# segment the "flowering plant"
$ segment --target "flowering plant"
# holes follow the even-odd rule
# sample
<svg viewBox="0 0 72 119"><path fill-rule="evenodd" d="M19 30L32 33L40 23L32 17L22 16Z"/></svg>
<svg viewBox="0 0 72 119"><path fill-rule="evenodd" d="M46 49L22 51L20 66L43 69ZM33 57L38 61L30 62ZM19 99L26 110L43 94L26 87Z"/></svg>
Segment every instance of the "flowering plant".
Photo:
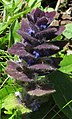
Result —
<svg viewBox="0 0 72 119"><path fill-rule="evenodd" d="M36 76L45 76L49 73L56 70L61 59L59 58L54 58L51 56L61 50L66 43L67 42L61 41L52 41L52 39L61 34L64 30L65 29L64 26L60 26L56 27L57 26L52 26L52 22L56 13L55 11L51 12L45 12L39 9L40 8L35 8L31 13L26 16L26 20L24 17L22 20L21 27L18 31L18 32L21 36L21 42L19 43L14 44L9 50L8 48L8 52L14 55L18 55L20 60L16 62L14 61L8 61L8 65L6 69L6 72L11 76L14 78L23 82L28 82L28 84L31 82L33 82L33 85L26 87L26 89L28 92L38 96L40 95L47 94L54 92L55 90L49 87L48 88L48 83L46 82L43 83L39 81L36 82Z"/></svg>

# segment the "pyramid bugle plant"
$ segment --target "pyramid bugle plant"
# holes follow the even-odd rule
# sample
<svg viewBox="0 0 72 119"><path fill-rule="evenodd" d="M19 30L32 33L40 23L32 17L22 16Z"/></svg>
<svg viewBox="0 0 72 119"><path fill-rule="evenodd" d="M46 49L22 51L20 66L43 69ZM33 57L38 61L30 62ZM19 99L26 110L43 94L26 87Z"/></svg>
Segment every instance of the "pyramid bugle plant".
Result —
<svg viewBox="0 0 72 119"><path fill-rule="evenodd" d="M49 87L47 82L44 81L43 83L41 80L41 82L36 79L39 75L39 77L45 76L46 77L48 73L50 73L54 71L58 68L58 65L61 60L61 58L53 57L51 56L57 53L61 50L62 50L65 45L68 42L62 41L53 41L52 39L56 37L62 33L64 31L65 27L63 26L53 26L52 23L54 19L54 17L56 13L55 11L49 12L45 12L41 10L39 8L35 8L37 9L32 10L32 12L26 16L27 17L22 19L21 27L18 31L18 35L19 33L21 36L21 42L18 42L11 47L8 51L11 54L20 56L18 61L13 61L9 60L7 63L6 73L8 74L15 79L19 80L21 82L30 84L31 82L31 85L25 86L27 92L32 93L32 94L37 96L51 93L55 91L52 87Z"/></svg>

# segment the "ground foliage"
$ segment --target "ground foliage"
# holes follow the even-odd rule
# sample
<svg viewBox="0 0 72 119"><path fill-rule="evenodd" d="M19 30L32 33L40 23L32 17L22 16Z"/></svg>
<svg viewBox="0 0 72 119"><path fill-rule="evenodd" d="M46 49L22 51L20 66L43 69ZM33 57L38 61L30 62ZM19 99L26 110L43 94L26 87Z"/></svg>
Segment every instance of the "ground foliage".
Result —
<svg viewBox="0 0 72 119"><path fill-rule="evenodd" d="M57 1L57 0L54 2L51 0L48 2L45 0L24 0L26 1L19 0L1 0L0 3L0 118L3 119L20 119L24 118L29 119L37 119L35 118L42 119L72 119L72 97L71 93L72 89L72 33L71 12L72 14L71 7L71 0L63 0L60 5L58 9L56 16L54 11ZM38 8L46 12L51 12L52 15L48 14L50 19L47 20L47 16L44 15L43 19L41 19L37 20L35 15L35 21L31 21L33 17L31 18L29 13L34 9L35 9L39 10ZM29 43L29 46L26 46L24 40L27 40L27 43ZM29 21L29 22L24 19L22 21L22 18L26 18L26 15ZM20 72L23 72L25 79L25 80L20 76L24 76ZM64 27L58 26L61 25L65 25L65 29L64 31ZM17 71L18 76L18 78L15 73ZM55 18L54 22L52 22L54 18L55 16ZM34 26L32 22L34 22L35 26ZM48 28L50 30L44 30ZM33 15L35 11L31 14ZM29 29L31 27L34 29ZM6 74L7 71L9 75ZM25 27L22 26L25 25ZM22 38L20 36L21 34ZM12 77L9 76L11 75ZM19 79L17 80L14 79Z"/></svg>

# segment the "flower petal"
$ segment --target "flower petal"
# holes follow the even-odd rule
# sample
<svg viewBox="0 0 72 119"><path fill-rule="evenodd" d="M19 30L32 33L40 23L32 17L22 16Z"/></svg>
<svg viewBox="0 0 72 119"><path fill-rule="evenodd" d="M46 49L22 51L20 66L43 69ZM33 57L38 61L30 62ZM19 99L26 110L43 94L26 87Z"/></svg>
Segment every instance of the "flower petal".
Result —
<svg viewBox="0 0 72 119"><path fill-rule="evenodd" d="M38 32L39 30L38 26L32 23L28 24L30 25L30 27L34 32L34 34Z"/></svg>

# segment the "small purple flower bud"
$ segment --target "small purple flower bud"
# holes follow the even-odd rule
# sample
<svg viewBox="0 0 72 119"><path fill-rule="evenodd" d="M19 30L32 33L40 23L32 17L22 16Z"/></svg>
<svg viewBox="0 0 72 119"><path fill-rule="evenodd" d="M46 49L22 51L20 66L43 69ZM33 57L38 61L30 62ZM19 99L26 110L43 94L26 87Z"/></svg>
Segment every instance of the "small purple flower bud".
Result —
<svg viewBox="0 0 72 119"><path fill-rule="evenodd" d="M40 107L40 101L38 99L37 103L37 106Z"/></svg>
<svg viewBox="0 0 72 119"><path fill-rule="evenodd" d="M38 108L35 104L33 111L35 112L39 109Z"/></svg>
<svg viewBox="0 0 72 119"><path fill-rule="evenodd" d="M40 55L37 51L33 51L34 56L35 54L35 58L41 57L40 56Z"/></svg>
<svg viewBox="0 0 72 119"><path fill-rule="evenodd" d="M28 34L31 35L35 34L35 31L31 28L29 28L29 30Z"/></svg>
<svg viewBox="0 0 72 119"><path fill-rule="evenodd" d="M45 29L47 26L45 25L40 25L40 27Z"/></svg>
<svg viewBox="0 0 72 119"><path fill-rule="evenodd" d="M50 25L48 24L42 24L39 26L40 30L44 30L45 29Z"/></svg>
<svg viewBox="0 0 72 119"><path fill-rule="evenodd" d="M40 106L40 101L36 100L35 100L31 103L30 107L31 106L33 111L36 112Z"/></svg>
<svg viewBox="0 0 72 119"><path fill-rule="evenodd" d="M33 59L29 59L27 62L28 66L32 66L30 65L34 63L34 60Z"/></svg>

